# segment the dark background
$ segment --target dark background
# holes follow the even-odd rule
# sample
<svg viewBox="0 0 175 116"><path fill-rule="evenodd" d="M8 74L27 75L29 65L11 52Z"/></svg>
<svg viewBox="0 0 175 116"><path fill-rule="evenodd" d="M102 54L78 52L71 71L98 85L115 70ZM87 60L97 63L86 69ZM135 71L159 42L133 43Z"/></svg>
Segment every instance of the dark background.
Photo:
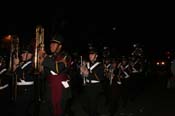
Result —
<svg viewBox="0 0 175 116"><path fill-rule="evenodd" d="M45 30L45 40L47 45L54 32L59 32L63 34L65 38L65 46L68 48L84 48L87 44L87 43L92 41L99 46L108 45L119 50L121 49L126 51L129 50L132 44L138 42L144 45L144 46L148 51L152 52L164 50L174 49L174 44L173 42L175 29L174 28L174 8L171 3L165 2L128 2L124 3L118 2L108 4L108 2L96 2L79 3L71 2L64 3L57 1L57 3L43 3L45 2L30 3L26 2L20 3L1 4L0 13L1 17L0 28L0 37L8 33L14 33L19 35L21 43L25 43L31 41L31 39L35 37L35 29L36 25L40 24L44 26Z"/></svg>

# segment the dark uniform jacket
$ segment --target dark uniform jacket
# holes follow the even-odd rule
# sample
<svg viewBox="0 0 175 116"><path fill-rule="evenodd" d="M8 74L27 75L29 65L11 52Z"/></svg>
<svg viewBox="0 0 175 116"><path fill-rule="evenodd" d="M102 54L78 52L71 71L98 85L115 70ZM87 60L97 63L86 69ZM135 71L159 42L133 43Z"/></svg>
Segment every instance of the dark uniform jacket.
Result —
<svg viewBox="0 0 175 116"><path fill-rule="evenodd" d="M32 65L32 61L30 60L23 62L21 65L20 64L16 70L17 78L17 82L21 82L21 80L23 80L27 82L32 82L33 81L32 72L32 68L33 70Z"/></svg>
<svg viewBox="0 0 175 116"><path fill-rule="evenodd" d="M97 81L101 82L105 80L104 73L104 67L102 63L100 62L94 62L96 63L91 64L93 63L90 63L90 67L88 67L90 73L89 74L87 78L88 81L86 82L90 81L88 82L93 83L94 80L94 82Z"/></svg>
<svg viewBox="0 0 175 116"><path fill-rule="evenodd" d="M0 90L2 90L8 87L9 85L8 78L6 78L6 75L5 75L7 71L7 69L8 68L2 67L0 69Z"/></svg>
<svg viewBox="0 0 175 116"><path fill-rule="evenodd" d="M81 104L84 106L82 106L84 111L89 115L91 115L89 116L100 114L104 112L98 110L104 107L103 105L105 104L105 100L103 100L105 96L104 95L104 89L103 84L105 80L104 72L104 68L103 63L99 62L95 62L95 63L89 65L89 66L87 65L88 70L89 68L89 74L86 78L86 84L84 88L83 94L82 95L83 99Z"/></svg>
<svg viewBox="0 0 175 116"><path fill-rule="evenodd" d="M69 80L68 72L69 64L70 66L69 57L65 52L63 52L55 55L49 55L45 58L43 62L44 70L42 74L42 78L45 82L45 86L43 91L44 93L44 99L46 103L48 108L45 108L49 110L47 113L50 115L54 115L54 116L63 114L64 106L63 99L64 99L63 94L65 87L64 87L62 82L65 82ZM45 113L44 115L46 115Z"/></svg>
<svg viewBox="0 0 175 116"><path fill-rule="evenodd" d="M16 84L14 88L14 93L16 97L14 98L16 99L15 101L16 107L15 105L16 115L21 116L32 115L33 113L34 97L34 84L33 71L32 60L28 60L26 61L25 61L20 64L19 65L15 71L15 80L14 80Z"/></svg>

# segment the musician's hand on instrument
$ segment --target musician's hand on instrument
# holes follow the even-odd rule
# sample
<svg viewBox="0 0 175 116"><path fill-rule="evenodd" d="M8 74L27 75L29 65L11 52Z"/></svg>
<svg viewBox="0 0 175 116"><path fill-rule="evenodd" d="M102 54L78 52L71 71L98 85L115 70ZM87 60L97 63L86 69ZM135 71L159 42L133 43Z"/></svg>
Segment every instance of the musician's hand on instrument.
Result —
<svg viewBox="0 0 175 116"><path fill-rule="evenodd" d="M45 50L40 49L38 52L39 57L45 57L46 55L46 54Z"/></svg>
<svg viewBox="0 0 175 116"><path fill-rule="evenodd" d="M18 65L20 61L19 58L15 58L14 56L13 62L14 64L12 65Z"/></svg>
<svg viewBox="0 0 175 116"><path fill-rule="evenodd" d="M44 50L40 49L38 52L39 58L39 64L40 62L41 64L46 56L46 52Z"/></svg>
<svg viewBox="0 0 175 116"><path fill-rule="evenodd" d="M18 66L20 61L19 58L13 58L13 66L12 71L15 71Z"/></svg>
<svg viewBox="0 0 175 116"><path fill-rule="evenodd" d="M84 70L84 75L87 77L89 74L89 70L86 68L85 72Z"/></svg>
<svg viewBox="0 0 175 116"><path fill-rule="evenodd" d="M88 71L87 67L83 66L80 66L80 73L81 71L82 75L87 76L89 75L89 71Z"/></svg>

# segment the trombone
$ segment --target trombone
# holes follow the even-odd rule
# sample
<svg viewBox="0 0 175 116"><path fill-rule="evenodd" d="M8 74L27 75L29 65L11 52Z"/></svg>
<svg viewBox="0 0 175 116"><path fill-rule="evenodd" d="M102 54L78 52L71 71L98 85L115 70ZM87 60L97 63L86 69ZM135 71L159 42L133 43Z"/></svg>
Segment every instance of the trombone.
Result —
<svg viewBox="0 0 175 116"><path fill-rule="evenodd" d="M36 96L38 98L36 98L38 102L41 101L41 89L40 87L42 83L39 78L39 75L42 69L41 60L44 56L40 56L42 55L38 52L43 51L44 51L44 29L41 25L37 25L36 27L35 34L36 32L35 38L36 36L35 40L35 44L34 57L34 78L35 76L34 80L35 78Z"/></svg>
<svg viewBox="0 0 175 116"><path fill-rule="evenodd" d="M44 51L44 28L40 25L39 24L36 28L36 32L35 45L34 61L34 67L35 71L39 71L41 68L40 59L41 57L39 53L40 50Z"/></svg>
<svg viewBox="0 0 175 116"><path fill-rule="evenodd" d="M8 71L10 74L13 74L11 75L10 75L12 79L12 83L11 83L12 85L12 89L11 87L12 91L12 100L16 100L17 90L17 84L16 86L17 81L17 77L14 66L15 65L14 62L15 64L14 60L17 59L19 59L19 37L16 35L10 35L10 41L11 39L10 44L10 57Z"/></svg>

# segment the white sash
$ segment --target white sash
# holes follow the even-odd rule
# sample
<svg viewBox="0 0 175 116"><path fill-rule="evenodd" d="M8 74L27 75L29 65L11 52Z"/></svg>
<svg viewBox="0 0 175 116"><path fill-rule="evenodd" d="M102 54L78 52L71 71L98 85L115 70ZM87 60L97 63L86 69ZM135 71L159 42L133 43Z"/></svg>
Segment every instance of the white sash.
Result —
<svg viewBox="0 0 175 116"><path fill-rule="evenodd" d="M0 86L0 90L4 89L8 87L8 84L4 84L6 85Z"/></svg>
<svg viewBox="0 0 175 116"><path fill-rule="evenodd" d="M92 71L96 66L100 64L100 62L96 62L95 64L90 67L90 71Z"/></svg>
<svg viewBox="0 0 175 116"><path fill-rule="evenodd" d="M124 67L121 65L122 72L125 74L124 78L129 78L130 77L129 74L124 70L130 66L128 65L127 65Z"/></svg>
<svg viewBox="0 0 175 116"><path fill-rule="evenodd" d="M1 70L0 73L0 74L4 73L7 69L5 68Z"/></svg>
<svg viewBox="0 0 175 116"><path fill-rule="evenodd" d="M50 70L50 73L53 75L57 75L57 73L52 70Z"/></svg>
<svg viewBox="0 0 175 116"><path fill-rule="evenodd" d="M25 63L21 68L22 69L26 68L25 67L31 63L33 62L31 61L29 61Z"/></svg>
<svg viewBox="0 0 175 116"><path fill-rule="evenodd" d="M109 68L111 65L112 64L109 64L105 67Z"/></svg>

